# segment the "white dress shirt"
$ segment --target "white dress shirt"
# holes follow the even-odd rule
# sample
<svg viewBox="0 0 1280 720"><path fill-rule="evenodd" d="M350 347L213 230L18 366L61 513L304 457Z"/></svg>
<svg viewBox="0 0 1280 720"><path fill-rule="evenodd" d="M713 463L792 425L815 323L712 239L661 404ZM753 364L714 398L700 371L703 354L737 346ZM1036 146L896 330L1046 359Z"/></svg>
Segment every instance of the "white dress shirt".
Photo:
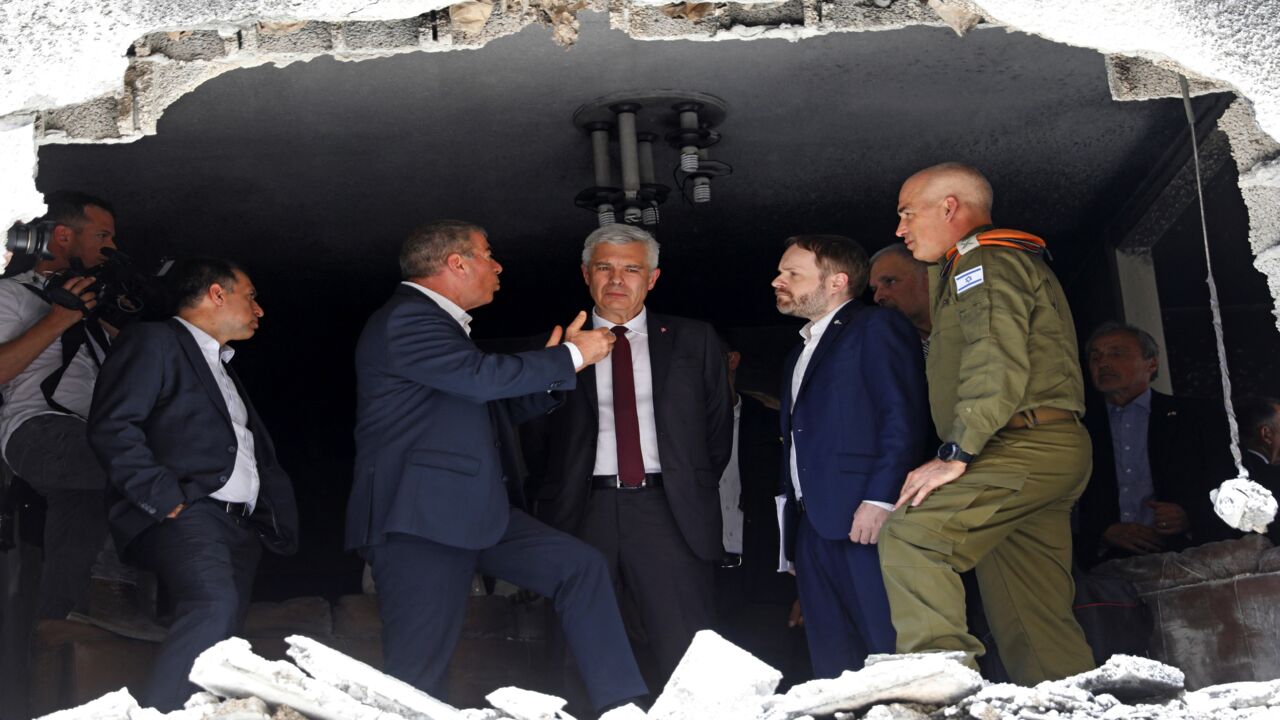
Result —
<svg viewBox="0 0 1280 720"><path fill-rule="evenodd" d="M470 324L472 317L458 305L443 295L426 287L410 281L402 281L401 284L417 290L432 300L458 322L466 335L470 338ZM574 368L580 368L583 363L583 357L580 350L573 343L565 342L561 345L569 350Z"/></svg>
<svg viewBox="0 0 1280 720"><path fill-rule="evenodd" d="M633 373L642 457L646 473L661 473L661 465L659 460L647 323L647 309L642 309L640 313L625 324L627 339L631 347ZM618 475L618 465L612 377L612 353L595 365L599 418L594 475ZM602 318L593 310L593 327L611 328L616 324ZM615 344L613 352L618 352Z"/></svg>
<svg viewBox="0 0 1280 720"><path fill-rule="evenodd" d="M744 515L741 509L741 480L738 451L739 429L742 404L741 398L737 397L733 412L733 439L729 461L722 475L719 486L722 515L722 543L726 552L730 553L741 554L743 550Z"/></svg>
<svg viewBox="0 0 1280 720"><path fill-rule="evenodd" d="M792 374L790 391L791 395L791 407L794 412L796 398L808 366L823 334L832 322L834 315L850 301L846 301L819 318L806 323L799 332L804 340L804 345ZM793 434L789 459L792 480L797 500L803 496L799 473L795 440ZM862 501L887 510L893 510L893 504L870 500Z"/></svg>
<svg viewBox="0 0 1280 720"><path fill-rule="evenodd" d="M253 434L247 427L248 418L246 406L223 364L230 361L235 351L228 346L220 346L215 339L199 328L179 316L179 321L191 332L218 386L230 416L237 443L237 451L233 472L226 483L209 497L226 502L246 503L252 512L258 498L260 482L255 455Z"/></svg>

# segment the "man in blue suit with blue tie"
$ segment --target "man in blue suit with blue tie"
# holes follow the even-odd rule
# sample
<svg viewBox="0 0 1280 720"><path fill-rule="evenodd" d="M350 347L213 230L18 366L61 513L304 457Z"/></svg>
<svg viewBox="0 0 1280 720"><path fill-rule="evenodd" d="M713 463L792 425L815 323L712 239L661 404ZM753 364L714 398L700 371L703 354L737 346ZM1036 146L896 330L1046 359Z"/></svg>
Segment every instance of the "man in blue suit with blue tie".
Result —
<svg viewBox="0 0 1280 720"><path fill-rule="evenodd" d="M800 235L789 239L773 284L779 312L809 320L800 332L805 342L791 353L784 367L781 397L781 417L787 497L784 518L784 549L794 566L814 675L834 678L844 671L861 669L868 653L894 653L895 637L875 544L908 472L920 462L927 421L926 389L918 334L901 313L864 304L858 298L866 288L869 263L864 248L849 238L832 235Z"/></svg>
<svg viewBox="0 0 1280 720"><path fill-rule="evenodd" d="M558 326L544 350L509 355L483 352L471 341L467 310L492 302L502 267L493 257L484 230L461 221L436 221L413 231L400 252L402 282L390 300L370 317L356 347L357 409L355 477L347 513L346 546L359 551L372 565L383 626L384 671L441 698L447 667L461 630L473 574L479 571L536 592L552 600L594 706L601 709L647 693L622 625L607 566L601 554L575 538L546 527L524 512L512 425L549 412L560 403L552 391L573 389L577 372L607 356L615 337L606 329L583 330L584 312L562 333Z"/></svg>

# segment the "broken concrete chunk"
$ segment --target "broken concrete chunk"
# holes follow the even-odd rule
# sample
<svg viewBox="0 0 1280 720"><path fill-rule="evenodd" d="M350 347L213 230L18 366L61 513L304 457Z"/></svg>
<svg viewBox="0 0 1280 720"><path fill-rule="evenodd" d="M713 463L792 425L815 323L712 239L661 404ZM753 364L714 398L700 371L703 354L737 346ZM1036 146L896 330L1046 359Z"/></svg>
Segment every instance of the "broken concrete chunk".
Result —
<svg viewBox="0 0 1280 720"><path fill-rule="evenodd" d="M695 22L715 12L715 3L709 2L694 3L690 2L681 2L663 6L659 10L664 14L674 19L685 19Z"/></svg>
<svg viewBox="0 0 1280 720"><path fill-rule="evenodd" d="M864 667L869 667L880 663L889 661L893 662L906 661L925 658L932 659L948 659L963 664L968 656L962 651L931 651L933 652L910 653L900 654L880 653L868 655L864 663Z"/></svg>
<svg viewBox="0 0 1280 720"><path fill-rule="evenodd" d="M1274 160L1260 163L1247 171L1240 174L1239 182L1240 188L1265 187L1280 187L1280 158Z"/></svg>
<svg viewBox="0 0 1280 720"><path fill-rule="evenodd" d="M133 712L139 709L139 705L126 688L122 688L114 692L109 693L78 707L63 710L44 716L37 720L80 720L129 718Z"/></svg>
<svg viewBox="0 0 1280 720"><path fill-rule="evenodd" d="M449 21L454 30L463 35L476 36L480 34L493 12L493 4L489 2L481 2L473 0L466 0L449 7Z"/></svg>
<svg viewBox="0 0 1280 720"><path fill-rule="evenodd" d="M1238 682L1213 686L1185 694L1182 699L1189 711L1207 716L1215 716L1230 710L1280 706L1280 679L1267 682Z"/></svg>
<svg viewBox="0 0 1280 720"><path fill-rule="evenodd" d="M494 691L486 696L486 700L496 708L516 720L573 720L571 716L563 712L566 700L553 696L514 687L505 687Z"/></svg>
<svg viewBox="0 0 1280 720"><path fill-rule="evenodd" d="M295 635L286 637L287 653L294 662L318 681L334 688L343 693L354 701L390 714L416 720L462 720L463 714L455 708L403 682L310 638Z"/></svg>
<svg viewBox="0 0 1280 720"><path fill-rule="evenodd" d="M1268 525L1273 521L1277 511L1277 501L1266 488L1246 478L1235 478L1223 482L1221 486L1209 493L1216 514L1231 527L1244 531L1265 533Z"/></svg>
<svg viewBox="0 0 1280 720"><path fill-rule="evenodd" d="M271 720L307 720L301 713L286 705L279 705Z"/></svg>
<svg viewBox="0 0 1280 720"><path fill-rule="evenodd" d="M230 638L215 645L197 657L189 677L192 682L217 695L230 698L257 697L272 705L288 705L313 720L391 720L402 717L361 703L337 688L310 677L293 665L283 661L269 661L253 653L248 642L239 638Z"/></svg>
<svg viewBox="0 0 1280 720"><path fill-rule="evenodd" d="M265 702L256 697L228 699L212 709L210 713L204 717L208 720L271 720L272 715Z"/></svg>
<svg viewBox="0 0 1280 720"><path fill-rule="evenodd" d="M924 706L895 703L884 705L877 705L862 716L862 720L928 720L931 708ZM836 715L837 720L842 720L843 712ZM854 716L850 715L849 720Z"/></svg>
<svg viewBox="0 0 1280 720"><path fill-rule="evenodd" d="M648 713L650 720L666 719L671 720L737 720L759 716L765 699L770 697L783 677L781 673L710 630L703 630L698 632L658 698Z"/></svg>
<svg viewBox="0 0 1280 720"><path fill-rule="evenodd" d="M972 3L967 0L928 0L927 4L943 21L956 32L958 36L963 36L979 24L983 18L978 8Z"/></svg>
<svg viewBox="0 0 1280 720"><path fill-rule="evenodd" d="M459 710L461 717L465 720L502 720L507 717L500 711L490 708L479 709L471 708Z"/></svg>
<svg viewBox="0 0 1280 720"><path fill-rule="evenodd" d="M1053 683L1081 688L1093 694L1110 694L1123 701L1173 696L1184 689L1185 675L1181 670L1148 658L1116 654L1100 667Z"/></svg>
<svg viewBox="0 0 1280 720"><path fill-rule="evenodd" d="M599 720L643 720L647 717L645 711L634 704L629 704L618 707L608 711L600 716Z"/></svg>
<svg viewBox="0 0 1280 720"><path fill-rule="evenodd" d="M837 678L816 680L794 686L786 695L772 697L766 704L765 720L792 720L806 714L821 715L860 710L876 704L898 702L940 706L955 703L977 691L984 684L978 673L953 659L934 653L907 656L898 660L880 659L875 664L858 671L847 671Z"/></svg>
<svg viewBox="0 0 1280 720"><path fill-rule="evenodd" d="M1105 710L1087 690L1058 681L1041 683L1032 689L1012 684L990 685L960 702L957 708L947 708L944 712L949 713L953 710L959 710L958 716L966 715L981 720L993 720L1017 717L1096 717L1102 715Z"/></svg>

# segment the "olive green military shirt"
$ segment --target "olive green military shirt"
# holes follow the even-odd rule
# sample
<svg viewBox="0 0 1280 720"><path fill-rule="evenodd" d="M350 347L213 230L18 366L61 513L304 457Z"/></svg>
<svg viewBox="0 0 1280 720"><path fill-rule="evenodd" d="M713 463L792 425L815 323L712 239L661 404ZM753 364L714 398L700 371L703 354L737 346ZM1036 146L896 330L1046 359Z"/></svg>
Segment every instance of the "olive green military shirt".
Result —
<svg viewBox="0 0 1280 720"><path fill-rule="evenodd" d="M1083 385L1073 320L1063 290L1042 257L1018 249L993 246L979 246L957 257L946 277L940 277L939 264L929 267L933 330L926 368L932 417L941 439L956 442L963 451L977 455L1017 412L1048 406L1084 414Z"/></svg>

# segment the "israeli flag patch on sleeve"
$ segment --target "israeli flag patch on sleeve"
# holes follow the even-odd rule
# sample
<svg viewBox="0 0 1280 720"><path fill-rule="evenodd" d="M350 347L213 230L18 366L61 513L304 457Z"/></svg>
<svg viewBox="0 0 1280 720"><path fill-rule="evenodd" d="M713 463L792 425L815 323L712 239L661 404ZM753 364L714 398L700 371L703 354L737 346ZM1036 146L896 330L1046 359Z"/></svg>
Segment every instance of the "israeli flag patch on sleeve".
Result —
<svg viewBox="0 0 1280 720"><path fill-rule="evenodd" d="M956 289L958 295L984 282L983 267L979 266L960 274L955 277Z"/></svg>

